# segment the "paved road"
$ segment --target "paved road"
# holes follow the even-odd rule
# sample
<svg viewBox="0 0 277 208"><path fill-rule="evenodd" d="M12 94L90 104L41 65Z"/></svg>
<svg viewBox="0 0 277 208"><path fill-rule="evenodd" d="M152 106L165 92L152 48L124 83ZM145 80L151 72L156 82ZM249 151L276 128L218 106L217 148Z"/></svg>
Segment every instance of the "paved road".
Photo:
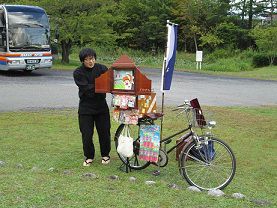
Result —
<svg viewBox="0 0 277 208"><path fill-rule="evenodd" d="M267 81L235 78L221 77L192 73L178 72L174 72L172 85L170 91L165 93L165 105L177 105L182 103L184 99L192 99L197 97L202 105L225 106L237 106L241 105L246 106L273 105L277 105L277 81ZM74 83L72 76L72 71L44 70L35 71L28 75L20 72L0 72L0 111L13 111L22 109L43 108L49 108L78 107L78 99L77 94L78 90ZM158 104L161 104L161 94L160 90L161 71L153 69L143 69L142 71L148 78L152 80L152 86L158 96ZM110 101L110 94L107 99Z"/></svg>

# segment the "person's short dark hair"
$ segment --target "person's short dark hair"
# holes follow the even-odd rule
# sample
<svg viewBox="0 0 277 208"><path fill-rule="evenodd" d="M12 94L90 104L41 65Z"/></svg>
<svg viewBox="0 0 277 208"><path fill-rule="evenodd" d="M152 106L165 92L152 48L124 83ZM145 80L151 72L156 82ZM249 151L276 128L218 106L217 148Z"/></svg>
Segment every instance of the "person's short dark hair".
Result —
<svg viewBox="0 0 277 208"><path fill-rule="evenodd" d="M84 62L85 58L88 57L94 57L96 60L96 53L93 49L89 48L85 48L81 50L79 54L79 58L81 62Z"/></svg>

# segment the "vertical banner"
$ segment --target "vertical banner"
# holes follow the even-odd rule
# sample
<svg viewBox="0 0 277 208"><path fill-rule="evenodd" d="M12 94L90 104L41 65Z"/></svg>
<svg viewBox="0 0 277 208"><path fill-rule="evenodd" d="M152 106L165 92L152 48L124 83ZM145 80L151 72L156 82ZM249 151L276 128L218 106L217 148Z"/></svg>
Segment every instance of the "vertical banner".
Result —
<svg viewBox="0 0 277 208"><path fill-rule="evenodd" d="M176 57L177 41L177 31L178 25L167 21L168 34L167 41L167 45L166 56L163 65L162 75L161 90L162 92L166 90L170 90L173 72L174 70L175 61Z"/></svg>

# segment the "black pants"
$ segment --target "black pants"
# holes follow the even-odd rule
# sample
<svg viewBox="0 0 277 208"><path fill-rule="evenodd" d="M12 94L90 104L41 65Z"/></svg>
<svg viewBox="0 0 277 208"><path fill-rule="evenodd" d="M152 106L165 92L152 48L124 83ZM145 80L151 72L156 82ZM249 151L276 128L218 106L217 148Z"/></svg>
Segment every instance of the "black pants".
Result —
<svg viewBox="0 0 277 208"><path fill-rule="evenodd" d="M83 147L84 155L86 159L94 159L95 153L95 148L93 142L94 126L95 124L96 128L99 138L99 140L101 155L102 157L106 156L110 156L109 155L111 149L110 126L111 128L110 120L110 116L108 112L106 113L94 115L89 115L79 114L79 126L82 136Z"/></svg>

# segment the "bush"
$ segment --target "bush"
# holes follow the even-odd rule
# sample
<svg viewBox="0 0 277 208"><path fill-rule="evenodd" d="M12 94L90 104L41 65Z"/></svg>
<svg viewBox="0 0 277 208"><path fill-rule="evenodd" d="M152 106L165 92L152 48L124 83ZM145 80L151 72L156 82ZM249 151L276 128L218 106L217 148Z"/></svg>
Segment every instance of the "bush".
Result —
<svg viewBox="0 0 277 208"><path fill-rule="evenodd" d="M269 66L270 64L268 57L266 54L256 54L255 56L254 54L252 61L252 65L257 68L258 67L260 67Z"/></svg>
<svg viewBox="0 0 277 208"><path fill-rule="evenodd" d="M229 58L234 56L235 54L235 52L233 50L229 49L218 49L213 52L208 54L207 55L206 57L208 62L214 62L219 59L225 58Z"/></svg>
<svg viewBox="0 0 277 208"><path fill-rule="evenodd" d="M269 63L276 66L277 64L277 53L270 53L266 54L268 59L269 59Z"/></svg>
<svg viewBox="0 0 277 208"><path fill-rule="evenodd" d="M212 71L219 71L232 72L247 71L252 70L251 65L249 62L240 60L239 58L226 58L224 59L218 59L216 62L212 63L203 64L203 70Z"/></svg>
<svg viewBox="0 0 277 208"><path fill-rule="evenodd" d="M250 48L247 49L242 51L241 50L238 54L238 57L244 60L246 60L246 59L250 61L251 62L252 62L253 56L257 54L258 54L260 53Z"/></svg>

